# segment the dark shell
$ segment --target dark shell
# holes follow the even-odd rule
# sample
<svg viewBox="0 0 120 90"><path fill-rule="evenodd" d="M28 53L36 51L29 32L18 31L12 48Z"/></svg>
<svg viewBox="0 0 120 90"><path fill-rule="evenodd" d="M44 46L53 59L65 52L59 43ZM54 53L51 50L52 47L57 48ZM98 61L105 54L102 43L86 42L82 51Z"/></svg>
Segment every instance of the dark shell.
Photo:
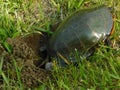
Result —
<svg viewBox="0 0 120 90"><path fill-rule="evenodd" d="M110 9L104 6L99 6L101 7L98 7L86 10L81 10L77 11L64 20L57 29L55 33L52 36L49 42L48 47L48 54L52 57L58 57L58 53L64 57L68 60L74 62L76 62L75 56L74 52L76 48L80 56L84 56L85 57L89 56L90 53L87 51L94 46L100 41L104 40L106 37L106 36L110 35L111 30L113 26L112 13L111 15ZM64 63L64 60L60 60L61 63Z"/></svg>

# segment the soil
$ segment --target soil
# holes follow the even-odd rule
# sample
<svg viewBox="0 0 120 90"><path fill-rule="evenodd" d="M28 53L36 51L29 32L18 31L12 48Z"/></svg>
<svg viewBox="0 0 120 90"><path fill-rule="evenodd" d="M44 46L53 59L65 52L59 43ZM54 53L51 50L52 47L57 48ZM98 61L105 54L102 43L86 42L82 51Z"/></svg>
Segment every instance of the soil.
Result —
<svg viewBox="0 0 120 90"><path fill-rule="evenodd" d="M23 82L24 87L31 88L33 88L39 86L41 83L48 82L48 79L52 78L51 75L50 71L45 70L44 67L45 66L39 66L46 58L46 52L44 52L45 48L47 44L48 39L47 35L36 32L30 34L23 36L22 36L12 39L13 38L8 38L7 41L13 48L12 54L8 53L1 45L0 48L0 60L3 60L3 65L2 69L6 76L10 78L10 80L11 86L16 84L19 79L18 80L17 72L15 71L19 70L20 77L22 84ZM51 6L49 0L42 0L42 2L44 10L43 10L45 14L46 17L51 16L52 16L53 13L50 13L54 11L55 14L55 10L51 9ZM0 87L2 87L4 82L2 77L0 77ZM59 23L58 23L54 26L50 28L54 31L56 27L57 27ZM35 11L34 15L36 15L37 11ZM17 65L18 68L14 67ZM89 5L89 3L85 4L88 5Z"/></svg>
<svg viewBox="0 0 120 90"><path fill-rule="evenodd" d="M21 81L23 84L25 88L33 88L38 86L42 83L46 83L49 81L47 80L51 78L51 72L44 69L44 65L40 66L42 62L46 59L46 51L45 51L48 38L46 34L43 34L39 32L35 32L24 36L17 37L13 39L14 38L9 38L7 39L7 43L12 46L12 54L8 53L5 49L4 47L0 46L0 60L3 60L3 64L2 69L6 76L7 77L9 77L11 85L11 86L15 86L16 84L17 83L19 85L17 82L19 80L17 74L17 69L18 69L20 76ZM43 10L45 17L49 17L53 16L53 15L56 10L56 9L53 10L49 1L50 0L42 0L41 2L43 6ZM35 12L34 10L33 14L37 19L39 19L38 13L39 5L36 3L34 9L35 7ZM0 87L3 87L4 85L3 79L4 78L0 77ZM55 26L51 26L51 29L54 31L56 27L56 24ZM18 68L14 67L17 65Z"/></svg>
<svg viewBox="0 0 120 90"><path fill-rule="evenodd" d="M26 35L18 37L14 39L10 38L7 39L7 41L13 48L12 54L8 53L1 45L0 48L0 60L3 60L3 68L2 68L6 76L10 78L11 80L10 80L11 86L13 86L18 82L14 82L16 81L18 81L17 73L16 71L15 64L17 64L19 72L20 72L20 77L23 84L24 85L26 85L23 87L31 88L39 86L41 83L48 82L48 79L51 78L51 73L48 71L44 69L44 64L43 66L39 66L46 58L46 51L44 51L44 49L45 49L48 37L44 34L42 34L37 32ZM52 9L51 4L49 0L43 0L39 2L42 3L43 10L45 17L48 17L53 16L55 10ZM33 6L35 11L33 11L33 15L38 19L39 19L39 16L37 16L39 12L38 13L39 8L39 4L35 3L36 6ZM2 87L4 82L3 81L2 77L0 77L0 87ZM12 80L16 80L13 82ZM42 51L43 50L43 53Z"/></svg>
<svg viewBox="0 0 120 90"><path fill-rule="evenodd" d="M45 82L47 82L50 77L51 76L49 71L46 71L43 67L39 67L39 64L43 62L45 58L44 58L42 54L40 54L40 48L44 47L46 45L47 37L45 35L35 32L37 33L32 33L28 35L19 37L14 39L9 38L7 41L13 48L12 54L9 54L1 45L0 48L0 56L1 58L4 57L3 60L3 68L2 68L6 76L10 77L10 79L14 80L18 80L17 74L15 66L16 63L18 67L18 69L20 72L20 77L22 82L25 86L26 87L33 88L31 87L36 87L42 83ZM12 82L11 80L11 84L15 84ZM1 84L4 82L0 81Z"/></svg>
<svg viewBox="0 0 120 90"><path fill-rule="evenodd" d="M16 73L17 69L14 67L17 65L19 72L21 81L23 84L25 88L32 88L37 87L42 83L47 83L49 79L53 79L50 71L45 70L43 66L39 66L46 58L46 54L42 52L41 53L41 48L44 48L47 44L48 38L46 34L42 34L38 32L36 32L23 36L18 37L14 39L10 38L7 39L7 41L13 48L12 54L8 53L1 45L0 48L0 60L3 60L3 68L2 68L6 76L10 78L11 79L10 82L13 87L17 82L14 82L16 81L18 81L17 72ZM3 81L2 76L0 79L0 87L2 87L4 82ZM118 48L118 46L113 46L116 47ZM12 80L16 80L13 82ZM119 44L114 44L117 45ZM44 49L43 50L44 52Z"/></svg>

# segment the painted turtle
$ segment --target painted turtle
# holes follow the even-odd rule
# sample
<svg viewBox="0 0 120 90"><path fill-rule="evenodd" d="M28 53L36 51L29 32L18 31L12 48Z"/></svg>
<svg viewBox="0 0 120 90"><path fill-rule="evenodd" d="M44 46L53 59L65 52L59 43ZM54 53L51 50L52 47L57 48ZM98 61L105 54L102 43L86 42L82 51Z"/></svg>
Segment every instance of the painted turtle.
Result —
<svg viewBox="0 0 120 90"><path fill-rule="evenodd" d="M111 12L109 8L105 6L101 6L94 8L90 9L82 10L77 11L71 15L62 22L54 33L49 41L48 48L48 54L50 57L54 57L58 59L55 59L58 61L60 65L64 66L66 63L73 62L77 62L75 55L75 50L77 50L80 57L87 57L91 55L91 51L90 49L94 47L99 41L103 41L111 34L113 26L113 21Z"/></svg>

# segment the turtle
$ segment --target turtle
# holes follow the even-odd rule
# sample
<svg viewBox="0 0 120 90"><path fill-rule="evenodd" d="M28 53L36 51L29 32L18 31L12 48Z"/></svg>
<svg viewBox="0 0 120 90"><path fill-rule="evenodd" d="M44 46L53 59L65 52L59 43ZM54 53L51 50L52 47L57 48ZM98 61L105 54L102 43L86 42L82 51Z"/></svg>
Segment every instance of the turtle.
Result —
<svg viewBox="0 0 120 90"><path fill-rule="evenodd" d="M88 57L95 51L91 49L93 49L98 43L98 42L103 41L103 42L113 33L114 27L113 16L111 12L110 8L104 5L100 6L99 6L89 9L85 9L76 11L63 20L61 24L60 24L56 30L52 35L48 42L47 48L47 52L48 56L52 58L56 58L57 63L61 66L65 66L68 64L80 61L82 59L77 60L76 57L76 51L78 55L78 56L87 58ZM47 64L46 63L46 67L52 65L51 62Z"/></svg>

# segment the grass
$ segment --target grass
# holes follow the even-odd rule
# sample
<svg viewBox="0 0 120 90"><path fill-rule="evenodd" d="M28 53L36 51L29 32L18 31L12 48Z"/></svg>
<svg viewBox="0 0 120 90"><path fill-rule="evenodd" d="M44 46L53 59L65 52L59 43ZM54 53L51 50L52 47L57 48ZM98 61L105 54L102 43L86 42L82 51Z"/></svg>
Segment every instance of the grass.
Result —
<svg viewBox="0 0 120 90"><path fill-rule="evenodd" d="M5 59L3 57L0 59L1 60L1 63L0 63L0 74L3 79L3 85L0 86L1 89L8 90L9 89L9 90L13 90L13 89L16 90L16 89L23 90L23 86L22 86L22 83L20 79L20 68L17 66L16 61L13 59L13 64L14 64L15 70L16 71L17 79L18 81L15 81L14 79L13 80L9 78L10 77L9 74L8 74L8 76L5 75L5 71L2 70L3 64L4 61L3 60ZM14 85L11 85L11 83L14 83ZM8 73L9 73L9 72Z"/></svg>
<svg viewBox="0 0 120 90"><path fill-rule="evenodd" d="M116 16L115 27L115 32L113 36L111 37L114 43L118 40L119 40L120 34L120 9L119 11L120 5L119 0L107 0L108 1L100 0L49 0L51 4L51 9L49 10L48 6L42 4L42 0L27 0L29 1L23 0L5 0L7 1L1 0L0 3L0 42L11 54L11 47L6 43L6 39L10 37L10 38L14 38L19 35L21 35L32 32L36 30L50 34L53 34L50 30L50 24L54 24L55 22L63 20L63 19L71 13L80 8L84 8L84 3L89 6L90 5L94 3L92 2L99 4L105 4L109 6L113 4L111 3L114 1L115 3ZM72 65L70 65L65 68L59 68L56 66L52 72L52 73L54 80L50 80L50 81L36 88L36 90L45 90L46 86L48 86L53 90L57 90L55 89L62 90L119 90L120 88L120 49L116 47L116 49L111 48L109 47L110 51L107 51L107 47L102 44L101 43L99 49L97 49L94 55L95 56L90 57L89 60L84 59L79 63L78 67L76 67ZM10 83L10 81L16 82L17 81L11 80L10 80L8 76L5 75L3 69L2 71L2 66L4 58L5 57L2 57L0 62L0 74L3 79L4 85L7 86L3 89L7 89L11 88ZM15 83L14 89L23 89L22 83L20 79L20 71L14 59L14 64L17 76L18 81L16 85ZM48 12L50 13L45 13L43 12Z"/></svg>
<svg viewBox="0 0 120 90"><path fill-rule="evenodd" d="M101 47L101 49L97 51L96 52L94 56L90 57L91 58L89 59L93 61L83 60L81 63L79 63L78 67L75 67L71 65L66 68L61 69L57 68L55 68L54 75L53 73L55 79L56 77L56 80L59 90L65 89L66 90L78 90L82 88L84 90L88 89L93 90L103 90L105 89L112 90L110 89L114 90L114 89L118 90L120 87L120 72L119 70L120 64L118 64L119 60L118 56L119 58L120 51L119 51L113 55L114 50L112 50L108 52L104 49L106 48ZM114 57L116 56L117 58Z"/></svg>

